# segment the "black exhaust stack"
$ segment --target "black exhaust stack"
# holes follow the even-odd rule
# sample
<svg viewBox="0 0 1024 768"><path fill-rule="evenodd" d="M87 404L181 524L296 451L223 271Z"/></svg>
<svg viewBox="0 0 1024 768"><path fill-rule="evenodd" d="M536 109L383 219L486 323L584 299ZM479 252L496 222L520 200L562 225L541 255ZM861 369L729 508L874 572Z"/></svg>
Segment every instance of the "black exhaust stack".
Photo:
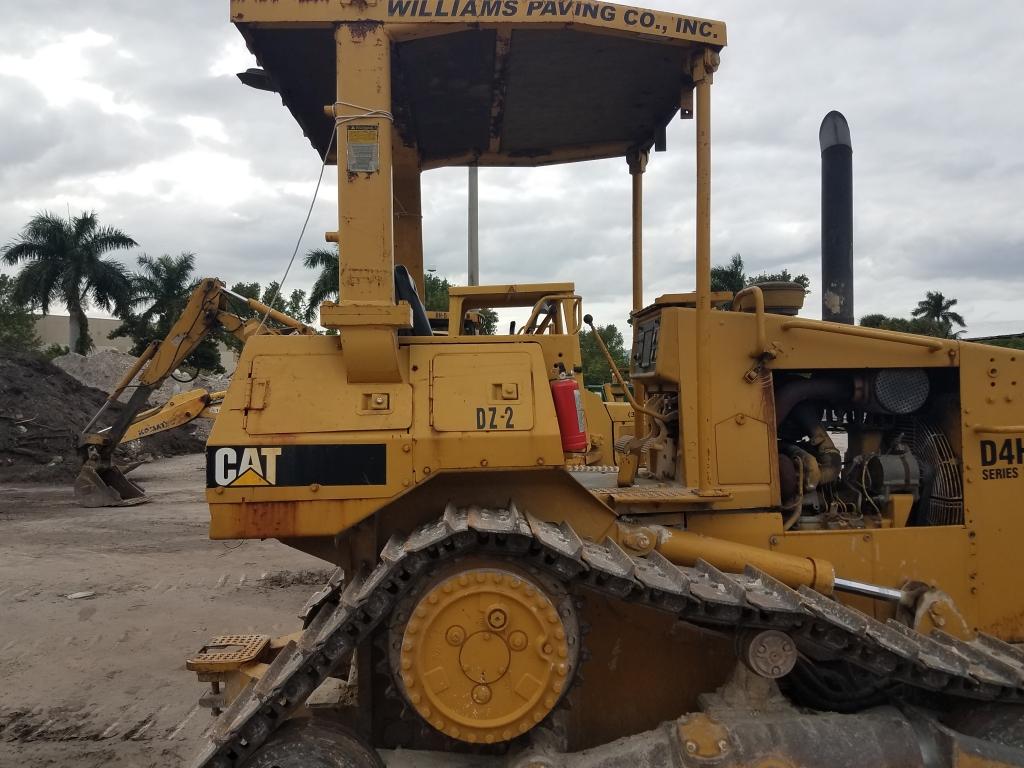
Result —
<svg viewBox="0 0 1024 768"><path fill-rule="evenodd" d="M853 278L853 219L852 146L849 126L845 117L838 111L830 111L823 120L818 133L822 159L822 198L821 202L822 320L854 325Z"/></svg>

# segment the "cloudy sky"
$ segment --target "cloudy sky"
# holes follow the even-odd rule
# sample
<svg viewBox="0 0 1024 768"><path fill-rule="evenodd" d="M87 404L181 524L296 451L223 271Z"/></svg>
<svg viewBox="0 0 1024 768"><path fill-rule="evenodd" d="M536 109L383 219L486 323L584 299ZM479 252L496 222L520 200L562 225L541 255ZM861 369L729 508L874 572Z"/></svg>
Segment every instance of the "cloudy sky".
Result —
<svg viewBox="0 0 1024 768"><path fill-rule="evenodd" d="M1024 9L1018 0L813 3L795 0L654 0L650 6L726 20L730 34L714 89L713 259L721 263L739 251L752 271L786 268L812 276L808 315L819 316L819 178L818 124L830 108L845 112L854 134L856 311L906 315L927 289L959 298L971 335L1024 332L1019 296L1024 292L1024 86ZM0 34L0 243L11 239L34 212L96 209L104 222L124 228L149 254L195 251L200 271L230 281L279 279L295 242L319 169L319 160L275 95L244 88L233 75L254 63L228 19L228 0L177 0L173 2L38 0L5 4ZM599 322L623 322L629 306L629 178L622 160L534 170L481 170L481 277L483 282L574 280ZM693 122L675 120L668 131L668 153L653 155L646 179L646 297L693 288ZM456 282L465 280L466 170L445 168L424 175L425 264ZM329 173L302 248L320 246L323 232L335 228L335 186ZM313 276L298 266L286 287L308 287Z"/></svg>

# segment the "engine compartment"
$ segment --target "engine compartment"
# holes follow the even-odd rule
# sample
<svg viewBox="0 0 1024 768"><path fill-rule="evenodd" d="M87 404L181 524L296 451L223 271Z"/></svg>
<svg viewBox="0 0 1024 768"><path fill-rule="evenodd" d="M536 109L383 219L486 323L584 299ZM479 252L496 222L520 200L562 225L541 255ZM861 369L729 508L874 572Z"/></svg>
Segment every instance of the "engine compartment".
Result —
<svg viewBox="0 0 1024 768"><path fill-rule="evenodd" d="M785 372L776 374L773 383L780 487L785 530L803 530L962 524L964 519L962 470L956 430L959 402L956 379L950 371L907 368L878 370Z"/></svg>

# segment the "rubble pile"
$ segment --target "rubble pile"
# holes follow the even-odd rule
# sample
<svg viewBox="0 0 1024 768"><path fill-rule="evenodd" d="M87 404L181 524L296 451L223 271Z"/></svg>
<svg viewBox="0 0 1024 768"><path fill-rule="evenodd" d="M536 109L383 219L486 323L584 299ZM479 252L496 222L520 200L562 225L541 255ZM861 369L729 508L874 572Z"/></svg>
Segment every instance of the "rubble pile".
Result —
<svg viewBox="0 0 1024 768"><path fill-rule="evenodd" d="M76 450L79 434L105 401L107 393L85 385L40 355L15 353L0 349L0 482L70 480L78 473L79 461ZM121 447L117 456L124 461L145 458L146 454L165 456L202 451L204 443L191 434L188 427L157 434ZM115 404L108 413L115 414L121 409Z"/></svg>
<svg viewBox="0 0 1024 768"><path fill-rule="evenodd" d="M137 360L134 356L109 348L103 348L87 356L71 353L54 358L54 364L85 385L109 393ZM161 405L173 396L197 388L205 388L212 392L226 389L230 379L226 376L210 376L200 375L193 380L181 371L174 373L178 380L171 376L149 397L150 405Z"/></svg>

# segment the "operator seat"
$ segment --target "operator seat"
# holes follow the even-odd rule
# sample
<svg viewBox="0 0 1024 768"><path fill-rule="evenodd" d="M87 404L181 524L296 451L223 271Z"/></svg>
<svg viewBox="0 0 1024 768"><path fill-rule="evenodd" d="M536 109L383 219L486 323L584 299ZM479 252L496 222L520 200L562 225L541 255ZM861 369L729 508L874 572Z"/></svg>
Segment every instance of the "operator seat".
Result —
<svg viewBox="0 0 1024 768"><path fill-rule="evenodd" d="M412 309L412 319L413 325L411 329L402 329L397 332L399 336L432 336L433 332L424 307L417 293L415 285L407 268L403 265L397 265L394 270L394 280L396 301L407 301Z"/></svg>

